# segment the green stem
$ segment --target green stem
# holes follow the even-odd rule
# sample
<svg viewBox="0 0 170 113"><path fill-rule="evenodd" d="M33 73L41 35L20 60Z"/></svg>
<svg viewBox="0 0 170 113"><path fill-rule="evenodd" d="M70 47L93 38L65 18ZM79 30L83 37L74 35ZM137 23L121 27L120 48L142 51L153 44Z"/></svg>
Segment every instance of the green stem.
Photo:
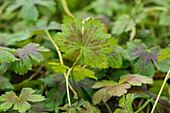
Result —
<svg viewBox="0 0 170 113"><path fill-rule="evenodd" d="M64 65L64 62L63 62L62 55L61 55L61 52L59 51L59 48L49 33L48 30L45 30L45 32L47 35L49 39L51 41L55 48L56 48L60 61L60 63ZM72 90L73 93L74 93L75 97L77 96L77 93L74 90L68 80L65 81L68 81L68 83L67 83L71 90ZM65 77L65 79L67 79L67 76L66 73L64 73L64 77ZM68 93L67 95L69 95ZM69 92L66 92L69 93ZM68 97L68 98L70 98ZM68 91L69 91L69 90Z"/></svg>
<svg viewBox="0 0 170 113"><path fill-rule="evenodd" d="M69 104L71 107L71 103L69 91L69 84L68 86L69 81L68 80L71 69L69 69L66 76L66 84L67 96Z"/></svg>
<svg viewBox="0 0 170 113"><path fill-rule="evenodd" d="M168 9L164 7L158 6L152 6L154 7L145 8L144 10L145 12L157 10L163 11L167 11Z"/></svg>
<svg viewBox="0 0 170 113"><path fill-rule="evenodd" d="M76 60L72 66L71 69L75 68L74 67L80 59L80 58L82 54L82 50L81 48L80 53Z"/></svg>
<svg viewBox="0 0 170 113"><path fill-rule="evenodd" d="M30 76L29 79L30 80L31 80L41 71L42 67L43 66L40 66L35 73Z"/></svg>
<svg viewBox="0 0 170 113"><path fill-rule="evenodd" d="M82 96L74 80L73 71L74 66L76 65L80 58L82 54L82 50L81 48L80 53L76 60L70 69L71 69L72 74L72 78L73 82L74 85L78 94L78 97L82 99Z"/></svg>
<svg viewBox="0 0 170 113"><path fill-rule="evenodd" d="M72 80L75 88L78 94L78 98L83 99L83 98L75 82L73 74L73 69L72 71Z"/></svg>
<svg viewBox="0 0 170 113"><path fill-rule="evenodd" d="M132 31L130 35L130 40L131 42L134 38L136 34L136 27L134 27L133 26Z"/></svg>
<svg viewBox="0 0 170 113"><path fill-rule="evenodd" d="M165 85L167 81L170 74L170 68L165 78L161 88L158 95L153 107L151 111L151 113L153 113L157 104L162 92Z"/></svg>
<svg viewBox="0 0 170 113"><path fill-rule="evenodd" d="M136 113L137 113L144 109L150 101L150 99L148 99L142 107L135 112Z"/></svg>
<svg viewBox="0 0 170 113"><path fill-rule="evenodd" d="M61 53L59 50L59 47L58 47L53 39L49 33L48 30L45 30L46 33L49 39L55 47L59 56L60 62L62 64L64 64L63 61Z"/></svg>
<svg viewBox="0 0 170 113"><path fill-rule="evenodd" d="M61 0L64 10L68 16L72 16L74 18L73 14L71 13L67 5L66 0Z"/></svg>
<svg viewBox="0 0 170 113"><path fill-rule="evenodd" d="M71 71L74 67L80 58L82 53L82 49L81 48L80 53L76 60L72 66L68 71L66 77L66 83L67 95L70 107L71 105L70 97L69 93L69 89L68 85L69 81L68 82L69 75Z"/></svg>
<svg viewBox="0 0 170 113"><path fill-rule="evenodd" d="M145 99L143 98L139 101L138 108L139 109L140 108Z"/></svg>
<svg viewBox="0 0 170 113"><path fill-rule="evenodd" d="M82 9L83 12L84 10L84 12L92 9L93 7L91 4L87 6Z"/></svg>
<svg viewBox="0 0 170 113"><path fill-rule="evenodd" d="M110 113L112 113L112 111L109 106L106 102L103 102L109 112Z"/></svg>
<svg viewBox="0 0 170 113"><path fill-rule="evenodd" d="M150 113L150 109L151 105L149 103L147 107L146 113Z"/></svg>

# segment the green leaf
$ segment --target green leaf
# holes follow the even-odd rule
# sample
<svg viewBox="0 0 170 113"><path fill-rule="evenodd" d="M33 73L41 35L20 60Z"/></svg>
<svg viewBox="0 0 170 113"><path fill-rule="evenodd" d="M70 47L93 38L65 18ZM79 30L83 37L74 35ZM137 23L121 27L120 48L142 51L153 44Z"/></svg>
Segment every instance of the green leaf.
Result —
<svg viewBox="0 0 170 113"><path fill-rule="evenodd" d="M39 51L43 51L46 52L49 50L42 47L39 47L39 44L31 43L29 44L28 44L21 49L17 49L16 52L17 50L18 57L21 59L17 62L15 62L11 65L13 65L12 68L15 72L15 73L24 74L28 72L29 69L30 71L32 67L32 63L31 58L36 61L40 63L44 61L44 59L42 55L42 54L39 53Z"/></svg>
<svg viewBox="0 0 170 113"><path fill-rule="evenodd" d="M170 58L170 47L163 49L159 52L160 56L158 56L158 62L161 62L163 59Z"/></svg>
<svg viewBox="0 0 170 113"><path fill-rule="evenodd" d="M69 70L69 67L65 65L55 62L51 62L47 64L50 64L52 69L57 73L65 73L68 68Z"/></svg>
<svg viewBox="0 0 170 113"><path fill-rule="evenodd" d="M95 11L100 14L106 14L108 16L112 16L113 15L113 11L118 11L123 10L127 7L123 4L123 2L115 0L96 0L94 1L93 1L91 5L92 5Z"/></svg>
<svg viewBox="0 0 170 113"><path fill-rule="evenodd" d="M0 33L0 45L12 45L16 43L17 42L19 42L27 39L31 37L29 34L30 33L23 32L19 32L17 33L12 33L14 34L6 33Z"/></svg>
<svg viewBox="0 0 170 113"><path fill-rule="evenodd" d="M140 23L146 16L146 15L143 9L143 4L139 4L137 5L132 9L131 14L131 15L124 14L120 16L119 16L114 25L112 31L113 34L120 34L124 32L130 31L132 28L136 26L136 24Z"/></svg>
<svg viewBox="0 0 170 113"><path fill-rule="evenodd" d="M55 13L56 9L56 5L55 7L56 3L54 1L44 0L34 0L35 2L35 4L41 5L47 8L53 13Z"/></svg>
<svg viewBox="0 0 170 113"><path fill-rule="evenodd" d="M125 50L121 48L116 46L114 49L116 51L111 52L108 56L108 62L110 67L113 68L121 68L123 63L123 58L127 60L129 59L129 57Z"/></svg>
<svg viewBox="0 0 170 113"><path fill-rule="evenodd" d="M7 78L0 75L0 89L4 90L5 89L14 89L13 85L11 84Z"/></svg>
<svg viewBox="0 0 170 113"><path fill-rule="evenodd" d="M29 21L30 20L35 20L33 21L37 20L37 19L39 15L37 8L34 6L34 0L26 0L28 1L24 1L26 2L24 3L22 8L21 13L22 18Z"/></svg>
<svg viewBox="0 0 170 113"><path fill-rule="evenodd" d="M21 17L26 20L29 21L34 21L38 19L39 13L37 8L36 5L39 5L44 6L45 9L48 8L50 12L54 13L56 10L55 3L54 1L44 0L21 0L23 1L19 0L15 0L17 1L11 2L11 3L7 8L5 13L8 14L12 13L13 12L19 8L21 7Z"/></svg>
<svg viewBox="0 0 170 113"><path fill-rule="evenodd" d="M130 30L136 25L130 17L130 16L125 14L120 16L119 16L114 25L112 31L113 34L120 34L124 32L125 31L129 31Z"/></svg>
<svg viewBox="0 0 170 113"><path fill-rule="evenodd" d="M168 11L162 12L160 16L159 24L161 25L168 26L170 25L170 21L169 10Z"/></svg>
<svg viewBox="0 0 170 113"><path fill-rule="evenodd" d="M69 113L80 113L78 112L83 113L100 113L100 110L96 107L94 106L90 103L88 101L80 100L81 101L77 101L71 105L71 106L67 104L62 107L60 107L60 109L65 111Z"/></svg>
<svg viewBox="0 0 170 113"><path fill-rule="evenodd" d="M7 71L10 67L9 63L5 62L3 62L0 66L0 71L2 75Z"/></svg>
<svg viewBox="0 0 170 113"><path fill-rule="evenodd" d="M83 68L79 65L78 65L74 67L73 70L73 75L75 79L76 77L77 81L84 80L86 77L95 79L96 81L97 79L97 77L93 75L96 74L92 71L88 69Z"/></svg>
<svg viewBox="0 0 170 113"><path fill-rule="evenodd" d="M119 107L121 107L121 109L119 108L118 107L114 113L134 113L132 106L133 100L135 99L134 94L127 94L125 99L125 95L122 95L124 96L120 98L119 103Z"/></svg>
<svg viewBox="0 0 170 113"><path fill-rule="evenodd" d="M31 70L32 68L32 61L31 59L35 60L37 62L42 63L44 60L43 56L41 56L43 55L38 52L40 51L45 52L49 51L49 50L43 47L39 46L39 44L34 43L30 43L28 44L21 49L19 48L15 50L11 49L9 49L10 52L14 52L13 51L17 53L15 56L19 57L19 60L15 61L16 62L8 63L9 64L5 63L4 65L4 62L1 66L0 65L1 73L4 73L3 69L4 70L6 70L10 68L11 66L12 71L13 69L15 73L24 74L28 72L28 70ZM8 49L3 47L2 49L4 49L8 50ZM10 54L14 57L11 53ZM10 55L7 57L8 58ZM1 49L0 51L2 51Z"/></svg>
<svg viewBox="0 0 170 113"><path fill-rule="evenodd" d="M135 98L142 98L149 99L151 102L153 106L155 102L155 101L157 97L158 96L150 92L145 88L147 87L142 87L142 88L140 87L136 88L138 87L134 88L130 91L130 92L135 94ZM167 98L167 102L165 99L161 98L160 98L155 109L155 113L169 113L170 111L170 105Z"/></svg>
<svg viewBox="0 0 170 113"><path fill-rule="evenodd" d="M64 100L64 98L66 95L65 96L66 93L65 84L61 84L57 85L57 87L53 87L53 88L49 90L46 96L47 96L47 100L45 102L45 108L49 108L53 109L62 104Z"/></svg>
<svg viewBox="0 0 170 113"><path fill-rule="evenodd" d="M51 74L53 75L48 75L44 78L42 78L38 79L43 82L49 86L51 87L55 87L56 86L58 82L65 82L65 80L63 74Z"/></svg>
<svg viewBox="0 0 170 113"><path fill-rule="evenodd" d="M7 51L3 50L2 51L0 47L0 61L7 62L8 63L13 62L17 60L18 60L14 55Z"/></svg>
<svg viewBox="0 0 170 113"><path fill-rule="evenodd" d="M93 99L92 100L94 104L97 104L101 102L101 101L105 102L111 98L113 96L119 96L119 97L125 94L126 92L127 94L127 89L131 88L131 86L140 86L143 84L141 83L148 84L152 84L153 82L151 78L136 74L131 74L133 75L127 75L121 76L119 81L118 83L112 80L108 81L109 80L104 80L100 82L95 83L92 87L94 89L102 88L100 90L96 92L93 96Z"/></svg>
<svg viewBox="0 0 170 113"><path fill-rule="evenodd" d="M0 101L5 102L1 104L0 107L2 109L5 111L6 111L14 105L13 109L16 110L18 110L20 112L26 112L29 108L30 110L31 105L26 101L35 102L39 102L45 100L45 98L43 96L35 94L32 93L36 92L32 89L30 88L23 88L19 97L17 97L13 91L7 92L5 92L7 93L0 96Z"/></svg>
<svg viewBox="0 0 170 113"><path fill-rule="evenodd" d="M109 66L112 68L121 68L122 66L123 60L121 55L115 51L116 52L111 52L108 58L109 59L108 63L109 61Z"/></svg>
<svg viewBox="0 0 170 113"><path fill-rule="evenodd" d="M155 80L154 79L153 84L150 85L149 92L150 92L156 95L159 93L159 89L160 90L163 83L163 80ZM163 90L161 94L161 96L166 96L168 99L170 96L168 92L168 83L166 83Z"/></svg>
<svg viewBox="0 0 170 113"><path fill-rule="evenodd" d="M135 40L132 42L128 42L127 45L128 46L127 53L129 53L129 55L131 59L131 60L135 60L136 61L134 65L135 66L134 69L135 73L139 73L143 75L148 76L152 78L154 74L155 70L154 66L158 67L156 68L164 72L167 72L170 67L170 60L164 59L166 60L164 60L159 63L158 62L158 58L160 49L159 47L155 47L147 48L145 44L144 44L139 40Z"/></svg>
<svg viewBox="0 0 170 113"><path fill-rule="evenodd" d="M134 67L135 65L134 69L136 73L138 73L151 77L152 79L155 71L154 66L152 63L153 62L148 62L148 63L143 60L141 57L135 64Z"/></svg>
<svg viewBox="0 0 170 113"><path fill-rule="evenodd" d="M98 19L90 19L83 24L81 20L75 19L74 19L71 17L66 16L64 19L64 24L62 24L62 33L59 33L54 36L54 38L56 41L57 45L59 45L61 51L66 53L67 54L68 54L77 50L83 49L82 50L82 56L86 65L89 65L94 68L108 68L108 59L106 54L108 54L113 51L115 50L112 48L116 46L117 40L113 38L111 38L111 35L107 34L104 33L104 28L102 25L101 21Z"/></svg>
<svg viewBox="0 0 170 113"><path fill-rule="evenodd" d="M170 68L170 59L164 59L163 61L159 62L159 63L154 61L154 63L157 69L162 71L163 72L168 72L168 71Z"/></svg>

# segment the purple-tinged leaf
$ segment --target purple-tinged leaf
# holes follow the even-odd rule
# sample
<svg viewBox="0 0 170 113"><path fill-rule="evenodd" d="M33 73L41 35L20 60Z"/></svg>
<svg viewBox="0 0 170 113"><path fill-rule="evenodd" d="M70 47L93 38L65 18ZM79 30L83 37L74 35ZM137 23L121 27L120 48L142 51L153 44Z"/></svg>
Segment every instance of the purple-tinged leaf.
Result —
<svg viewBox="0 0 170 113"><path fill-rule="evenodd" d="M9 92L5 92L7 93L0 96L0 101L4 102L0 105L0 109L4 109L2 110L6 111L14 105L13 109L16 110L18 110L20 112L26 112L29 108L30 110L31 105L26 101L35 102L39 102L45 100L45 98L43 96L35 94L32 93L36 92L32 89L30 88L23 88L19 97L17 97L13 91Z"/></svg>
<svg viewBox="0 0 170 113"><path fill-rule="evenodd" d="M101 101L105 102L111 98L113 96L119 96L119 97L125 94L126 92L127 94L127 89L131 88L131 86L140 86L143 84L141 83L148 84L152 84L153 82L151 78L144 76L136 74L131 74L133 75L125 75L120 77L120 79L118 83L114 81L110 80L111 81L104 80L100 82L95 83L92 87L94 89L102 88L100 90L96 92L93 96L93 99L92 100L94 104L97 104L101 102Z"/></svg>
<svg viewBox="0 0 170 113"><path fill-rule="evenodd" d="M81 20L75 19L72 18L67 16L64 20L64 24L62 24L62 33L59 33L54 36L55 39L57 44L60 46L60 50L68 54L78 50L82 50L82 58L84 59L84 63L87 65L89 65L94 68L108 68L108 61L107 54L115 50L112 48L115 47L117 42L117 40L113 38L111 38L111 35L107 34L104 33L104 28L102 25L101 21L98 19L90 19L83 24Z"/></svg>
<svg viewBox="0 0 170 113"><path fill-rule="evenodd" d="M10 62L14 62L14 61L18 60L14 55L7 51L3 50L0 49L0 61L10 63Z"/></svg>
<svg viewBox="0 0 170 113"><path fill-rule="evenodd" d="M28 72L28 70L31 70L32 68L32 59L35 60L35 61L40 63L44 61L44 59L41 53L39 53L40 51L45 52L46 52L49 50L41 46L38 45L40 44L31 43L29 44L28 44L21 49L9 49L4 47L0 47L0 53L5 50L7 51L3 52L3 56L1 53L0 56L0 61L2 57L4 61L2 65L1 63L0 69L2 74L10 67L11 67L12 71L13 69L15 73L24 74ZM16 56L17 58L14 57ZM8 60L4 60L5 59L6 59ZM12 63L9 62L11 61ZM5 71L3 71L4 69ZM9 53L10 52L12 53ZM6 54L7 53L9 54ZM4 56L5 55L7 56Z"/></svg>
<svg viewBox="0 0 170 113"><path fill-rule="evenodd" d="M0 75L0 89L4 90L5 89L14 89L13 85L10 83L8 79Z"/></svg>
<svg viewBox="0 0 170 113"><path fill-rule="evenodd" d="M157 68L158 69L164 72L167 72L170 67L170 60L166 60L166 61L164 60L159 63L158 62L158 58L159 54L158 54L160 50L158 47L152 47L148 49L140 40L136 40L132 42L128 42L127 45L128 47L127 52L128 52L131 59L132 60L138 59L137 60L134 66L136 67L134 68L137 74L138 73L139 73L143 75L148 76L152 78L154 74L155 71L154 66L154 64Z"/></svg>

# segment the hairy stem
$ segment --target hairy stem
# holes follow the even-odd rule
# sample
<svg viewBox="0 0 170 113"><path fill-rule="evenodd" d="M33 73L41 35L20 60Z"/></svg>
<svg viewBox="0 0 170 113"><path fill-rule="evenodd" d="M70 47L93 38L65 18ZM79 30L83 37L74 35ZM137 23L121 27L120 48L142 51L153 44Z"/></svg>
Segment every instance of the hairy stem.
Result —
<svg viewBox="0 0 170 113"><path fill-rule="evenodd" d="M112 113L112 111L109 106L106 102L103 102L109 112L110 113Z"/></svg>
<svg viewBox="0 0 170 113"><path fill-rule="evenodd" d="M73 14L71 13L67 5L66 0L61 0L64 10L68 16L72 16L74 18Z"/></svg>
<svg viewBox="0 0 170 113"><path fill-rule="evenodd" d="M61 53L59 50L59 47L58 47L53 39L49 33L48 30L45 30L45 32L47 35L49 39L52 43L56 49L59 56L60 62L62 64L64 64ZM69 80L67 84L68 84L68 85L74 94L76 98L77 94L75 91L72 87L70 83L69 84ZM65 79L67 79L67 76L65 72L64 75ZM67 82L67 80L65 81ZM68 93L70 92L66 92ZM68 95L69 94L67 94L67 95ZM68 98L69 98L69 97L68 96Z"/></svg>
<svg viewBox="0 0 170 113"><path fill-rule="evenodd" d="M143 105L140 109L139 109L134 113L138 113L146 107L150 101L150 99L148 99Z"/></svg>
<svg viewBox="0 0 170 113"><path fill-rule="evenodd" d="M165 78L161 88L158 95L153 107L151 111L151 113L153 113L157 104L162 92L166 82L167 82L168 78L170 74L170 68Z"/></svg>

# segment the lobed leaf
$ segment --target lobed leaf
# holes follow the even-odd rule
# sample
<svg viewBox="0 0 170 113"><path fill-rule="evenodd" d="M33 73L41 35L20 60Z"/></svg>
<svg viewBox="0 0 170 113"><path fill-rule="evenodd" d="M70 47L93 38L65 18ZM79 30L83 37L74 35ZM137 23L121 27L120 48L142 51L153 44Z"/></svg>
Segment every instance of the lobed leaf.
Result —
<svg viewBox="0 0 170 113"><path fill-rule="evenodd" d="M84 80L86 77L95 79L96 81L97 79L97 77L93 75L96 74L92 71L88 69L83 68L79 65L78 65L74 67L73 70L73 76L76 80L77 78L77 81Z"/></svg>
<svg viewBox="0 0 170 113"><path fill-rule="evenodd" d="M18 60L14 55L9 52L4 50L0 50L0 61L7 62L8 63L13 62L17 60Z"/></svg>
<svg viewBox="0 0 170 113"><path fill-rule="evenodd" d="M146 76L148 76L152 78L154 74L155 70L154 65L160 70L164 72L167 72L170 67L170 60L164 59L166 60L164 60L159 63L158 62L158 58L159 54L158 54L160 50L158 47L152 47L148 49L145 44L143 44L140 40L136 40L132 42L128 42L127 45L128 47L127 52L128 52L131 59L132 60L136 60L136 63L134 65L135 67L134 68L137 72L138 73L142 74Z"/></svg>
<svg viewBox="0 0 170 113"><path fill-rule="evenodd" d="M14 89L13 85L11 84L7 78L0 75L0 89L4 90L5 89Z"/></svg>
<svg viewBox="0 0 170 113"><path fill-rule="evenodd" d="M69 67L65 65L59 63L53 62L51 62L47 64L53 65L50 67L57 73L65 73L68 68L69 70Z"/></svg>
<svg viewBox="0 0 170 113"><path fill-rule="evenodd" d="M32 93L36 92L32 89L30 88L23 88L19 97L17 97L13 91L7 92L5 92L7 93L0 96L0 101L4 102L0 105L0 109L4 109L2 110L6 111L14 105L13 109L16 110L18 110L20 112L26 112L29 108L30 110L31 105L26 101L35 102L39 102L45 100L45 98L43 96L35 94Z"/></svg>
<svg viewBox="0 0 170 113"><path fill-rule="evenodd" d="M16 59L17 59L16 57L19 57L17 58L19 59L14 62L10 63L8 63L10 59L10 58L6 61L6 59L0 67L1 73L3 73L8 69L9 69L10 66L12 70L14 70L15 73L24 74L28 72L28 70L31 70L32 68L32 61L31 59L35 60L35 61L40 63L44 61L44 59L42 55L42 54L38 53L41 52L39 51L46 52L49 50L43 47L39 46L39 44L34 43L30 43L28 44L21 49L14 49L16 50L5 48L4 47L1 49L4 49L8 51L13 52L13 53L16 52L14 55L12 53L7 52L9 53L9 58L11 54L13 59L12 61ZM0 50L0 51L4 51L2 50ZM1 57L1 53L0 55ZM13 56L17 56L15 57Z"/></svg>
<svg viewBox="0 0 170 113"><path fill-rule="evenodd" d="M44 8L48 8L50 12L54 13L56 9L55 6L55 2L47 0L25 0L19 1L21 0L17 0L13 2L8 6L5 13L9 14L21 7L21 17L25 20L30 21L34 21L38 19L39 13L37 8L36 5L40 5L46 7Z"/></svg>
<svg viewBox="0 0 170 113"><path fill-rule="evenodd" d="M133 74L129 75L125 75L120 77L120 79L118 83L112 80L109 81L105 80L104 80L100 82L95 83L92 87L94 89L102 88L100 90L96 92L93 96L93 99L92 100L94 104L97 104L101 102L101 101L105 102L111 98L113 96L121 96L125 94L126 92L127 94L127 89L131 88L131 86L140 86L143 84L141 83L148 84L152 84L153 82L151 78L136 74Z"/></svg>
<svg viewBox="0 0 170 113"><path fill-rule="evenodd" d="M100 110L96 107L94 106L90 103L88 101L80 100L81 101L77 101L70 106L71 105L66 104L65 106L61 107L60 108L60 109L70 113L78 113L76 112L85 113L100 113Z"/></svg>
<svg viewBox="0 0 170 113"><path fill-rule="evenodd" d="M114 51L109 54L108 57L108 62L110 67L113 68L121 68L123 64L123 59L129 60L129 57L125 50L120 47L116 46L115 48L114 46Z"/></svg>
<svg viewBox="0 0 170 113"><path fill-rule="evenodd" d="M162 55L158 56L158 62L161 62L163 59L170 58L170 47L163 49L158 53Z"/></svg>
<svg viewBox="0 0 170 113"><path fill-rule="evenodd" d="M123 10L127 7L120 1L112 0L96 0L94 1L93 1L91 5L93 6L95 11L100 14L106 14L108 16L112 16L113 12L113 11L117 10L115 11L120 10L118 11Z"/></svg>
<svg viewBox="0 0 170 113"><path fill-rule="evenodd" d="M94 68L107 68L108 66L108 62L107 54L108 54L113 51L114 51L114 48L117 42L117 40L113 38L111 38L111 35L107 34L104 33L104 28L102 25L101 21L98 19L90 19L83 24L81 20L75 19L74 19L71 17L66 16L64 19L64 24L62 24L62 33L57 33L54 37L56 41L56 43L60 46L60 50L68 54L78 50L82 50L82 58L84 59L84 63L87 65L89 65Z"/></svg>
<svg viewBox="0 0 170 113"><path fill-rule="evenodd" d="M113 25L112 33L115 34L120 34L124 32L130 31L132 28L136 26L136 24L140 23L146 16L146 15L143 9L143 4L139 4L135 6L132 10L130 15L124 14L118 17L118 19L116 21L114 27Z"/></svg>
<svg viewBox="0 0 170 113"><path fill-rule="evenodd" d="M133 101L135 98L134 94L130 94L130 93L126 95L126 97L125 99L125 94L124 96L120 98L119 103L119 107L122 107L120 108L122 109L118 108L113 112L116 113L134 113L132 106Z"/></svg>

